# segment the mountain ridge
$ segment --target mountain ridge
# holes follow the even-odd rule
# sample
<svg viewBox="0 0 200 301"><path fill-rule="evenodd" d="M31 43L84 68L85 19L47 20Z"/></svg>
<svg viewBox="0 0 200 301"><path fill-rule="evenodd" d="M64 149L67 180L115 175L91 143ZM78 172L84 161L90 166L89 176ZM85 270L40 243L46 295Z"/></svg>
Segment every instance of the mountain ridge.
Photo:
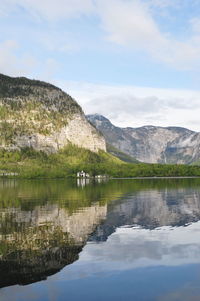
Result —
<svg viewBox="0 0 200 301"><path fill-rule="evenodd" d="M185 128L173 126L164 127L158 126L148 125L136 128L130 127L121 128L114 125L110 122L110 120L103 116L98 114L91 114L86 117L99 131L101 131L105 138L107 143L110 144L126 154L135 158L139 161L147 163L157 163L180 164L190 164L199 160L200 156L200 133Z"/></svg>

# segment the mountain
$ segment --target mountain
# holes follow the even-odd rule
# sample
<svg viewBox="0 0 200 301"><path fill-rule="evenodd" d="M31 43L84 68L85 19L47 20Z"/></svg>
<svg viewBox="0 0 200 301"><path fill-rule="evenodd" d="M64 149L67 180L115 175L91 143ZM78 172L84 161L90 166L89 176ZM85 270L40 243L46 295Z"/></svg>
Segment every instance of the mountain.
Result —
<svg viewBox="0 0 200 301"><path fill-rule="evenodd" d="M101 134L88 122L81 108L73 98L58 88L50 84L40 81L32 80L22 77L14 78L0 74L0 148L8 150L19 150L23 148L30 147L36 150L43 151L47 153L53 153L70 143L90 150L94 152L101 150L106 151L106 145L105 140Z"/></svg>
<svg viewBox="0 0 200 301"><path fill-rule="evenodd" d="M104 136L107 143L118 149L126 154L135 158L140 161L148 163L168 163L190 164L199 160L200 158L200 133L195 132L182 127L168 127L146 126L135 128L128 127L126 128L115 127L108 119L101 115L95 114L93 115L88 115L87 118Z"/></svg>

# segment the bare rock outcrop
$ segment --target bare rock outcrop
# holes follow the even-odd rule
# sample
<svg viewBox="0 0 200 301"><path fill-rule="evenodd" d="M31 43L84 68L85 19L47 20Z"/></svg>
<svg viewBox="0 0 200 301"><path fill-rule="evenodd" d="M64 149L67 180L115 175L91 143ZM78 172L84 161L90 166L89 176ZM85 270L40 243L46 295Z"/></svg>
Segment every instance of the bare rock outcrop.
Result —
<svg viewBox="0 0 200 301"><path fill-rule="evenodd" d="M81 108L73 98L58 88L50 84L44 82L22 78L13 78L0 74L0 147L8 150L19 149L29 147L49 153L56 152L70 143L75 144L76 146L85 148L94 152L101 150L106 151L106 146L104 137L96 129L93 125L88 122Z"/></svg>

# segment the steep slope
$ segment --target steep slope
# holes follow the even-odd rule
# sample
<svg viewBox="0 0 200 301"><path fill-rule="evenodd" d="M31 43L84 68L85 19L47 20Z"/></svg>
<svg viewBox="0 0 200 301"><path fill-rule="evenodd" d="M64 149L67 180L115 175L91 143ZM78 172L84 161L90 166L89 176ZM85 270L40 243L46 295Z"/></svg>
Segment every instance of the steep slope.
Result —
<svg viewBox="0 0 200 301"><path fill-rule="evenodd" d="M100 115L96 114L87 116L88 120L103 134L107 142L118 149L142 162L151 163L184 163L188 164L197 161L200 157L200 133L197 133L184 128L176 127L167 127L145 126L138 128L122 128L116 127L106 118Z"/></svg>
<svg viewBox="0 0 200 301"><path fill-rule="evenodd" d="M13 78L0 74L0 147L7 150L20 149L26 147L31 147L37 150L41 150L48 153L55 152L62 148L70 142L80 147L83 147L92 151L106 150L106 145L103 136L87 121L81 108L74 99L60 89L50 84L44 82L22 78Z"/></svg>
<svg viewBox="0 0 200 301"><path fill-rule="evenodd" d="M95 115L88 115L86 116L90 123L94 125L104 136L106 140L107 144L107 151L123 160L129 162L136 163L139 161L135 159L135 157L131 151L131 147L130 138L128 134L124 132L121 128L114 126L108 119L103 116L98 114L93 114ZM125 158L126 155L128 155L128 158Z"/></svg>
<svg viewBox="0 0 200 301"><path fill-rule="evenodd" d="M107 152L116 157L122 161L128 163L138 163L140 162L131 156L127 154L126 154L113 146L113 145L107 143L106 148L107 146Z"/></svg>

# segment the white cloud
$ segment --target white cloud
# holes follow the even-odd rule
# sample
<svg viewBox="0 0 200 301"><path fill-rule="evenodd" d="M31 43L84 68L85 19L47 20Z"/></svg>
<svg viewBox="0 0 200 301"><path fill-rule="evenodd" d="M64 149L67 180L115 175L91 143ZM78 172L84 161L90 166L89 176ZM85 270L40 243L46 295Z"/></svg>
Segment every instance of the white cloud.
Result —
<svg viewBox="0 0 200 301"><path fill-rule="evenodd" d="M198 18L193 18L193 20L185 19L185 26L192 32L189 38L183 35L180 37L169 31L164 31L156 20L155 15L161 9L164 11L171 7L175 9L178 7L181 11L181 4L186 2L182 0L119 0L56 0L1 0L0 11L4 12L7 7L7 12L11 11L15 11L21 7L23 8L23 13L26 12L36 18L36 20L45 20L51 22L58 21L69 18L78 18L84 15L98 16L100 21L101 27L106 34L107 40L113 43L121 45L133 51L141 51L149 55L155 60L180 69L199 69L200 65L200 60L199 56L200 48L200 41L199 22ZM71 46L65 43L63 47L64 51ZM199 2L199 0L196 0L193 4Z"/></svg>
<svg viewBox="0 0 200 301"><path fill-rule="evenodd" d="M179 10L184 7L185 2L187 5L188 1L189 0L140 0L143 1L146 3L148 3L149 7L155 8L156 9L160 12L164 10L171 9L171 8L175 9L179 9ZM195 0L189 5L194 6L195 6L195 1L199 1L200 0Z"/></svg>
<svg viewBox="0 0 200 301"><path fill-rule="evenodd" d="M37 61L31 56L27 54L24 54L20 56L17 56L16 53L19 48L19 46L17 42L13 40L8 40L1 43L0 44L0 72L14 76L29 74L30 70L34 69L37 63Z"/></svg>
<svg viewBox="0 0 200 301"><path fill-rule="evenodd" d="M149 47L155 47L151 43L154 39L157 43L161 43L165 42L148 10L147 6L136 0L132 1L112 0L108 1L100 0L99 3L100 13L102 20L102 25L104 29L108 32L108 38L112 41L121 44L125 44L134 43L135 48L145 47L149 45Z"/></svg>
<svg viewBox="0 0 200 301"><path fill-rule="evenodd" d="M137 127L149 124L160 126L180 126L195 130L200 132L200 123L199 119L200 113L200 91L167 89L159 89L147 87L125 86L96 85L89 83L55 81L54 83L62 88L77 100L83 108L86 114L90 114L99 113L110 119L115 125L123 127L129 126L132 127Z"/></svg>
<svg viewBox="0 0 200 301"><path fill-rule="evenodd" d="M179 1L175 0L177 1L171 0L150 0L149 2L151 6L161 8L172 7L177 6Z"/></svg>
<svg viewBox="0 0 200 301"><path fill-rule="evenodd" d="M58 20L62 18L77 17L83 14L88 14L92 12L94 8L92 0L56 0L58 1L52 0L1 0L1 5L7 5L8 10L14 9L22 7L24 9L29 13L37 18L40 18L52 21L53 20Z"/></svg>
<svg viewBox="0 0 200 301"><path fill-rule="evenodd" d="M35 57L25 52L20 53L22 54L16 54L22 50L19 44L14 40L8 40L0 43L0 73L6 74L10 76L25 76L33 78L41 79L50 81L54 78L60 67L56 60L47 57L44 61L36 59Z"/></svg>
<svg viewBox="0 0 200 301"><path fill-rule="evenodd" d="M155 59L177 67L181 69L191 69L200 65L199 53L200 51L200 45L199 36L194 33L191 37L184 40L183 39L179 39L168 32L163 32L154 18L152 10L152 1L143 3L142 0L132 0L128 1L120 0L112 0L108 1L104 0L99 0L99 12L101 19L103 28L107 33L107 38L111 41L123 45L132 49L133 50L141 50L151 55ZM159 2L157 0L157 7ZM165 4L167 6L166 1Z"/></svg>
<svg viewBox="0 0 200 301"><path fill-rule="evenodd" d="M191 26L193 31L197 33L198 34L200 34L200 18L194 17L196 18L192 18L190 21Z"/></svg>
<svg viewBox="0 0 200 301"><path fill-rule="evenodd" d="M117 228L116 232L109 236L108 240L100 244L87 244L80 256L80 261L101 262L105 267L106 263L108 266L107 270L121 267L124 270L131 268L165 265L168 266L176 266L185 264L198 263L200 262L199 249L200 251L200 240L197 240L197 235L200 231L200 223L198 222L187 226L188 227L161 227L150 231L149 229L143 229L139 227L127 228Z"/></svg>

